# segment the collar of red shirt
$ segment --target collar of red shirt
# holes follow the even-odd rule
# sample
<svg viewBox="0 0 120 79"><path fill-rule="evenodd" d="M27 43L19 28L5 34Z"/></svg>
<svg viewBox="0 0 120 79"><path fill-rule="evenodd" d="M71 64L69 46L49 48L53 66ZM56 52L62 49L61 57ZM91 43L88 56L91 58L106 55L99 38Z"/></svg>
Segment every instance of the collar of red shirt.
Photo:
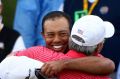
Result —
<svg viewBox="0 0 120 79"><path fill-rule="evenodd" d="M86 55L85 54L81 52L77 52L73 50L69 50L66 55L73 58L86 57ZM95 56L102 56L99 54L97 52Z"/></svg>
<svg viewBox="0 0 120 79"><path fill-rule="evenodd" d="M85 57L86 55L81 52L77 52L73 50L69 50L66 55L74 58Z"/></svg>

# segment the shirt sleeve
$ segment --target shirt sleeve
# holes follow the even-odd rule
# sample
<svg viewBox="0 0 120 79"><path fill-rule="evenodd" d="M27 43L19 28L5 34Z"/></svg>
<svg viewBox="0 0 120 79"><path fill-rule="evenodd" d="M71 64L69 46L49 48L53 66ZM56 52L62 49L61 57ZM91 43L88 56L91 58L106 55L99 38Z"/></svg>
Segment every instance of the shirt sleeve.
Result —
<svg viewBox="0 0 120 79"><path fill-rule="evenodd" d="M35 59L41 61L45 62L50 61L62 59L66 59L70 58L61 52L57 52L53 51L52 50L42 46L35 46L37 47L32 47L26 50L15 52L15 55L18 56L27 56L27 57Z"/></svg>
<svg viewBox="0 0 120 79"><path fill-rule="evenodd" d="M19 51L15 52L11 52L16 56L26 56L30 58L33 58L34 60L34 52L30 50L32 48L28 48L30 49Z"/></svg>

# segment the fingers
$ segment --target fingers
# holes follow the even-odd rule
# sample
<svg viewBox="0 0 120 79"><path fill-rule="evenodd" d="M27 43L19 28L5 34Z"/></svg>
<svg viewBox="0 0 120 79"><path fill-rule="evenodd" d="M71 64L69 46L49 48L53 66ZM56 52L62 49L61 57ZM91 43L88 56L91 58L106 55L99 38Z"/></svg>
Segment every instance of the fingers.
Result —
<svg viewBox="0 0 120 79"><path fill-rule="evenodd" d="M42 66L41 71L43 73L45 73L43 74L49 77L52 77L56 74L51 65L50 67L50 64L46 64L46 63Z"/></svg>
<svg viewBox="0 0 120 79"><path fill-rule="evenodd" d="M52 76L50 75L51 69L51 67L48 67L47 65L45 75L47 75L48 77Z"/></svg>
<svg viewBox="0 0 120 79"><path fill-rule="evenodd" d="M49 75L49 77L54 77L56 75L54 71L52 70L50 70Z"/></svg>
<svg viewBox="0 0 120 79"><path fill-rule="evenodd" d="M48 65L47 67L46 62L41 68L41 72L45 74L48 68Z"/></svg>

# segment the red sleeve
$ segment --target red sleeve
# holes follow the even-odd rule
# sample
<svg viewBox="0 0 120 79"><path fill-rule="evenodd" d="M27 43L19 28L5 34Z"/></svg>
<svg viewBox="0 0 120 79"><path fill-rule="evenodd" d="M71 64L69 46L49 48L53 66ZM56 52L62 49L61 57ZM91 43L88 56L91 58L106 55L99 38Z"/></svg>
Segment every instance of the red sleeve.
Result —
<svg viewBox="0 0 120 79"><path fill-rule="evenodd" d="M30 58L34 58L34 51L30 50L33 49L33 48L34 47L30 48L20 51L15 52L15 56L26 56Z"/></svg>
<svg viewBox="0 0 120 79"><path fill-rule="evenodd" d="M30 58L34 59L45 62L55 60L64 59L68 59L69 57L65 55L61 52L59 52L59 53L51 50L45 47L41 46L34 46L36 47L32 47L25 50L16 52L16 54L14 55L19 56L26 56Z"/></svg>

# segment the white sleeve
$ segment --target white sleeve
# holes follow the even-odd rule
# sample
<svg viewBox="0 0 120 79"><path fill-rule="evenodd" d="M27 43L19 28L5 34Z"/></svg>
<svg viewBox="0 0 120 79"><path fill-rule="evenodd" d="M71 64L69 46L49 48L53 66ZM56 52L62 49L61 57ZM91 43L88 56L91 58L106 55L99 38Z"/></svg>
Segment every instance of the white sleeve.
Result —
<svg viewBox="0 0 120 79"><path fill-rule="evenodd" d="M26 49L25 44L24 44L22 36L19 36L16 41L13 47L12 52L13 52Z"/></svg>
<svg viewBox="0 0 120 79"><path fill-rule="evenodd" d="M0 64L0 79L28 79L27 77L31 77L29 79L37 79L35 75L35 69L41 68L42 67L44 63L43 62L32 59L25 56L18 57L16 56L12 56L5 58Z"/></svg>

